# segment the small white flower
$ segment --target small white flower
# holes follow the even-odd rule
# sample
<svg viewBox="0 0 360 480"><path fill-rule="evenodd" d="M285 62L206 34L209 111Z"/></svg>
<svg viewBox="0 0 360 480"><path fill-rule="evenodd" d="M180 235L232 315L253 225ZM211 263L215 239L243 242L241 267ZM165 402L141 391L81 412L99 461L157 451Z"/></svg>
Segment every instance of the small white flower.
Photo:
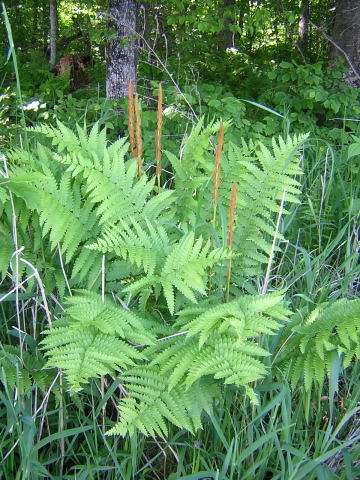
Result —
<svg viewBox="0 0 360 480"><path fill-rule="evenodd" d="M25 110L29 110L38 111L40 104L41 103L37 100L33 100L33 101L28 103L27 105L23 106L24 111Z"/></svg>

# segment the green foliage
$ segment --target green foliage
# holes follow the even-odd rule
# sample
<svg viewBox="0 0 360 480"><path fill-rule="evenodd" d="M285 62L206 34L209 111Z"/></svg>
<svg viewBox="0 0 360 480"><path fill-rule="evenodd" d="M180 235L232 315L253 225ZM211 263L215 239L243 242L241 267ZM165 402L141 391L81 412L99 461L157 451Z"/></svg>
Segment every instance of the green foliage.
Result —
<svg viewBox="0 0 360 480"><path fill-rule="evenodd" d="M29 208L37 211L44 241L48 236L49 246L53 251L59 244L66 263L73 264L72 283L86 276L95 250L108 257L105 263L121 262L128 274L118 276L121 295L139 293L130 311L86 290L82 296L68 297L65 315L46 331L42 344L48 359L47 365L62 367L72 390L77 390L92 377L122 371L130 392L119 408L125 411L121 424L112 431L131 432L135 426L145 433L167 435L163 418L192 431L200 426L200 410L210 411L212 391L220 391L221 383L242 387L255 404L258 400L250 384L266 375L267 369L259 358L269 355L255 340L261 334L274 335L288 318L289 312L281 306L282 296L240 296L238 300L214 307L218 292L213 297L208 277L210 271L230 257L224 248L213 248L213 233L210 229L197 236L190 223L196 220L185 207L193 201L202 221L208 221L212 211L212 203L204 189L212 190L209 137L214 131L213 127L201 131L201 122L193 131L184 149L183 164L169 155L174 165L175 191L163 190L154 194L154 179L149 180L145 174L137 178L137 167L133 159L125 160L127 146L122 138L108 147L104 131L95 125L88 135L78 126L76 135L60 122L57 128L45 126L30 130L51 139L51 148L38 144L32 156L16 149L12 154L12 161L21 164L26 160L27 167L12 167L8 184L12 194L23 199ZM306 137L273 142L273 154L263 144L239 147L231 144L223 169L231 177L220 187L224 205L229 203L228 187L231 180L241 184L238 202L241 208L237 226L246 232L238 244L235 260L247 258L247 252L254 248L254 253L248 255L253 265L266 259L257 251L260 247L268 254L265 237L259 238L260 230L272 238L275 234L274 219L285 188L289 201L296 201L298 182L293 178L300 174L295 153ZM157 338L163 330L154 309L157 302L169 320L165 338ZM149 378L146 393L138 394L139 377ZM151 315L155 337L147 330L148 310ZM186 233L168 221L179 218ZM182 305L199 302L199 307L181 309ZM158 382L159 375L169 377L165 386ZM254 239L245 224L254 223ZM221 273L211 282L221 287ZM185 172L192 163L193 173L186 177ZM25 189L19 179L29 177ZM175 201L179 213L169 211ZM249 274L245 263L241 268L244 276ZM180 320L171 320L176 308ZM200 298L210 294L209 303ZM197 407L194 398L208 392L198 399ZM131 264L134 272L124 267ZM178 405L181 413L175 414Z"/></svg>
<svg viewBox="0 0 360 480"><path fill-rule="evenodd" d="M322 386L326 375L331 373L335 353L340 357L343 368L347 368L351 364L352 360L360 358L360 329L359 325L360 305L360 299L350 300L342 299L334 303L319 305L308 317L303 324L293 326L291 335L286 339L280 350L281 354L279 360L283 368L289 367L292 386L296 387L300 380L304 382L305 390L309 391L315 384Z"/></svg>
<svg viewBox="0 0 360 480"><path fill-rule="evenodd" d="M196 303L195 291L205 296L206 292L204 279L207 269L226 257L223 249L210 249L210 240L204 243L201 237L196 240L192 232L176 243L170 241L165 229L160 225L155 229L147 219L147 231L143 230L138 223L133 220L132 225L133 229L123 221L120 222L121 227L107 229L97 243L88 247L99 250L104 253L111 252L143 269L146 276L126 287L123 292L138 292L145 288L156 289L157 285L162 287L170 313L173 314L175 309L174 288L181 292L190 301Z"/></svg>
<svg viewBox="0 0 360 480"><path fill-rule="evenodd" d="M212 199L214 158L210 141L218 126L211 125L203 130L201 121L193 130L184 147L181 160L168 153L174 174L174 190L154 188L155 181L144 173L138 178L136 161L128 157L126 139L120 139L108 146L105 131L96 124L88 134L78 126L76 134L60 122L57 127L41 126L28 130L42 139L29 154L21 150L13 150L6 186L18 202L24 201L28 209L37 213L43 240L53 252L57 248L64 256L64 266L72 271L70 288L80 285L88 275L95 288L67 298L65 312L45 333L42 343L48 366L62 368L71 391L79 391L90 379L105 375L119 375L126 389L126 397L120 401L121 420L109 432L125 434L137 429L146 434L168 436L167 421L193 432L200 427L202 410L210 414L226 384L242 389L255 405L260 401L252 385L267 376L270 351L261 344L260 337L276 335L292 313L285 307L283 294L244 295L243 281L259 274L267 262L275 240L284 239L275 226L279 212L288 213L281 203L299 204L300 169L298 155L307 135L273 139L271 147L259 142L226 145L221 159L219 217L213 218L214 208ZM294 349L301 351L294 364L285 359L280 365L283 370L290 368L294 387L303 371L307 390L314 380L322 382L329 367L331 349L344 354L346 365L357 352L356 330L346 330L333 324L344 305L343 300L326 309L319 317L319 322L298 329L284 346L283 356L292 358ZM233 252L225 248L231 182L238 184ZM231 279L231 301L223 303L226 280L225 269L231 256L235 273ZM101 280L104 291L108 280L112 292L117 291L121 306L95 293ZM331 337L335 327L339 337L338 343Z"/></svg>
<svg viewBox="0 0 360 480"><path fill-rule="evenodd" d="M151 337L145 333L145 326L139 317L109 302L103 302L99 296L86 292L84 296L78 297L71 297L68 301L70 306L67 311L68 316L57 321L51 330L45 331L46 336L42 343L48 358L47 365L62 368L66 374L72 391L81 389L81 383L87 382L90 377L94 377L126 368L135 364L133 361L143 359L142 354L128 342L141 341L147 343L152 342Z"/></svg>
<svg viewBox="0 0 360 480"><path fill-rule="evenodd" d="M30 394L34 384L44 392L51 383L54 375L54 370L44 370L45 360L41 353L29 350L20 352L21 358L19 358L19 351L17 347L12 345L2 345L0 351L0 368L1 374L0 379L4 387L10 391L16 387L20 394Z"/></svg>
<svg viewBox="0 0 360 480"><path fill-rule="evenodd" d="M359 398L359 306L357 298L359 283L358 247L359 173L358 92L342 84L343 67L334 64L328 70L328 45L318 30L312 28L301 46L297 37L300 10L307 2L284 0L280 6L267 0L223 2L194 1L142 2L140 12L146 43L140 38L138 79L143 141L143 174L140 180L123 138L128 129L126 99L115 102L105 100L105 40L114 33L105 31L106 17L95 2L58 2L58 57L76 51L88 64L92 87L69 94L69 78L53 76L43 53L48 35L48 2L44 0L5 1L13 29L19 74L13 75L11 61L1 66L0 145L5 156L0 173L0 317L1 478L106 478L140 479L167 478L247 478L346 479L359 477L359 433L356 428ZM159 187L153 179L157 87L161 79L164 93L162 144L163 168ZM214 154L220 118L225 127L225 144L221 158L220 193L216 210L212 199ZM334 15L327 2L310 0L311 20L319 25L331 25ZM229 224L230 183L238 183L232 251L225 249ZM35 346L43 329L47 314L43 342L44 356ZM309 131L311 141L293 133ZM229 302L224 302L227 280L229 284ZM7 41L0 42L4 59ZM290 310L296 312L289 324Z"/></svg>
<svg viewBox="0 0 360 480"><path fill-rule="evenodd" d="M124 384L127 391L127 397L121 400L119 407L121 414L121 421L110 430L107 434L119 434L123 436L133 433L136 428L146 435L168 437L168 428L165 419L180 428L184 428L193 433L202 426L201 415L203 410L210 414L212 410L213 398L220 395L219 386L213 381L203 378L195 383L188 389L179 386L169 389L168 382L156 366L145 368L139 367L128 371L124 377Z"/></svg>
<svg viewBox="0 0 360 480"><path fill-rule="evenodd" d="M348 141L349 139L343 130L343 125L340 121L342 116L350 120L346 122L350 130L357 127L351 120L358 118L360 111L358 100L358 93L356 89L348 87L342 79L342 74L345 69L341 63L337 64L337 68L329 67L322 62L306 65L302 65L295 61L290 62L284 61L279 64L278 69L268 72L267 77L275 86L272 90L261 94L259 100L264 103L287 115L292 127L299 131L312 130L326 138L335 139L342 137L342 141Z"/></svg>

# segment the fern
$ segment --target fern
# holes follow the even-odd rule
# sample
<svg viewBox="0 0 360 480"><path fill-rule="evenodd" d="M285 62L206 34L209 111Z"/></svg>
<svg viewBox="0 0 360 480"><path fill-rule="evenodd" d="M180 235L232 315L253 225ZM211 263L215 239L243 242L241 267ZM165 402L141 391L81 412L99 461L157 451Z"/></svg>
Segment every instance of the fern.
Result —
<svg viewBox="0 0 360 480"><path fill-rule="evenodd" d="M215 306L211 308L206 307L189 309L184 310L179 313L179 319L178 323L187 331L189 336L199 335L199 346L201 346L213 332L220 331L231 331L238 337L239 341L250 339L255 336L261 333L272 334L280 328L282 322L287 321L290 313L283 305L283 296L278 294L260 296L243 296L231 302Z"/></svg>
<svg viewBox="0 0 360 480"><path fill-rule="evenodd" d="M188 138L186 139L180 159L171 152L165 152L171 164L175 174L176 206L176 218L181 221L186 221L190 219L192 224L196 224L196 215L198 208L198 200L196 194L199 188L208 183L212 173L213 165L213 157L212 148L209 137L217 131L218 126L212 124L203 129L203 118L193 128Z"/></svg>
<svg viewBox="0 0 360 480"><path fill-rule="evenodd" d="M138 367L128 372L124 377L124 383L127 393L127 397L121 400L119 407L121 414L120 422L107 432L110 434L119 434L124 436L128 433L132 433L136 428L146 435L166 437L169 433L165 420L169 421L180 428L184 428L193 433L201 426L201 412L204 410L211 414L213 399L219 395L219 389L216 383L207 379L202 379L192 385L190 389L178 387L169 390L167 381L156 366L146 368Z"/></svg>
<svg viewBox="0 0 360 480"><path fill-rule="evenodd" d="M102 230L133 215L139 222L154 221L162 215L162 221L169 220L172 216L169 207L174 200L172 191L168 190L150 197L154 184L154 180L148 180L145 174L138 181L136 177L137 167L133 160L125 161L127 146L122 138L108 147L105 130L101 131L96 123L88 135L78 126L76 134L59 122L57 128L41 126L30 130L49 137L58 152L53 152L39 143L32 155L20 150L14 150L11 155L13 162L29 164L29 168L21 170L23 177L33 178L32 167L41 171L33 184L24 186L19 183L19 175L14 167L9 184L13 193L25 201L29 209L37 211L44 236L49 235L50 246L53 250L60 244L66 263L73 262L72 278L79 284L87 278L89 285L93 284L98 276L101 260L100 254L83 249L83 245L96 239Z"/></svg>
<svg viewBox="0 0 360 480"><path fill-rule="evenodd" d="M53 371L49 370L44 370L45 360L40 352L28 351L22 351L20 360L19 348L11 345L2 345L0 348L0 379L4 385L9 389L17 388L21 393L30 393L33 387L39 388L44 392L50 386L53 381Z"/></svg>
<svg viewBox="0 0 360 480"><path fill-rule="evenodd" d="M152 198L148 198L154 187L155 179L148 180L145 174L137 181L137 166L135 160L125 162L125 155L128 149L125 138L118 140L111 145L107 145L105 128L100 133L98 122L94 125L88 136L77 126L78 137L69 129L58 121L59 130L37 127L36 131L50 135L60 151L68 154L57 155L55 159L66 167L66 171L77 177L81 176L85 184L87 196L92 203L96 205L96 211L100 225L117 221L138 214L142 214L151 220L155 220L159 216L163 209L168 208L172 201L173 192L169 190L163 192Z"/></svg>
<svg viewBox="0 0 360 480"><path fill-rule="evenodd" d="M193 232L186 235L178 242L172 242L164 227L160 225L154 226L146 219L146 230L139 225L135 220L131 219L130 225L121 220L118 225L104 229L103 236L94 244L88 246L88 248L96 249L104 253L111 252L143 269L146 276L124 288L123 292L137 292L145 288L154 288L158 285L162 287L169 310L173 315L175 308L175 296L174 289L178 290L190 301L196 303L196 297L194 292L204 295L206 294L206 287L204 279L206 275L206 269L223 259L227 258L226 252L222 249L210 249L210 240L204 244L203 238L196 239Z"/></svg>
<svg viewBox="0 0 360 480"><path fill-rule="evenodd" d="M291 382L294 389L301 379L308 392L314 383L322 386L325 378L330 373L334 353L341 357L343 369L348 367L354 358L360 359L360 327L359 323L360 313L360 299L352 300L342 299L334 303L321 305L310 315L303 325L293 326L291 335L286 339L278 357L278 362L284 369L290 367Z"/></svg>
<svg viewBox="0 0 360 480"><path fill-rule="evenodd" d="M142 353L134 346L133 342L143 341L146 345L152 342L151 335L143 332L147 330L140 317L117 306L108 300L103 302L100 296L86 292L78 297L71 297L68 301L69 306L65 317L55 322L53 328L43 332L46 336L42 343L42 347L46 350L47 366L56 366L63 369L70 384L70 388L75 391L81 389L81 384L87 382L89 378L121 370L135 364L136 360L144 359Z"/></svg>
<svg viewBox="0 0 360 480"><path fill-rule="evenodd" d="M285 202L299 203L300 185L297 179L302 173L298 163L298 152L308 135L295 135L284 140L280 136L278 140L273 139L271 149L260 143L247 145L243 140L242 148L231 143L221 158L219 201L222 208L227 210L230 202L231 184L237 182L236 228L234 234L234 250L236 254L234 261L234 268L240 278L245 278L259 274L262 263L267 263L275 231L275 222L283 195ZM209 222L213 215L213 201L212 197L214 160L213 156L207 154L209 143L204 142L204 136L209 137L213 130L207 129L200 133L201 121L191 134L184 159L180 161L172 154L167 155L174 169L176 190L180 189L181 193L179 208L177 214L182 221L189 221L194 225L200 222ZM202 149L201 161L193 162L192 152ZM278 239L284 238L278 233ZM283 214L287 213L285 208Z"/></svg>

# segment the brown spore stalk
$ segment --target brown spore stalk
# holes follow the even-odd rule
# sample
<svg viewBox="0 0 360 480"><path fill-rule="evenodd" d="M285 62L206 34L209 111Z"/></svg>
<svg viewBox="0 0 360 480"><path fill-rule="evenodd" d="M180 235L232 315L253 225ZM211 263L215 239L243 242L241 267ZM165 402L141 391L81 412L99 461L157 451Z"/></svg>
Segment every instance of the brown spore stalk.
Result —
<svg viewBox="0 0 360 480"><path fill-rule="evenodd" d="M134 111L133 90L132 81L130 80L128 87L128 125L129 139L132 157L136 157L135 137L134 136Z"/></svg>
<svg viewBox="0 0 360 480"><path fill-rule="evenodd" d="M220 125L219 129L216 149L215 154L214 182L213 197L213 199L217 204L218 192L220 184L220 173L221 161L220 163L221 156L224 140L224 129L223 122L221 122Z"/></svg>
<svg viewBox="0 0 360 480"><path fill-rule="evenodd" d="M136 150L136 154L138 166L138 177L140 178L142 174L142 169L143 165L142 160L142 148L141 127L141 120L138 102L138 94L136 94L135 97L135 107L136 129L136 143L137 147Z"/></svg>
<svg viewBox="0 0 360 480"><path fill-rule="evenodd" d="M232 265L232 255L231 255L233 240L233 234L235 219L236 195L236 190L237 186L236 182L233 182L232 185L230 202L229 211L229 225L227 239L227 246L230 254L229 263L227 274L226 302L228 301L229 297L230 282Z"/></svg>

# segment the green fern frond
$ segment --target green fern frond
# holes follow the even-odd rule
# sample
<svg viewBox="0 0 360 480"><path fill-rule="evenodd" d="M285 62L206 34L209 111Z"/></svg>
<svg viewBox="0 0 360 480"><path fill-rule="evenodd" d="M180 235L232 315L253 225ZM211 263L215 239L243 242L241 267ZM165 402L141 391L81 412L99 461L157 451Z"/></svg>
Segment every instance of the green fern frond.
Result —
<svg viewBox="0 0 360 480"><path fill-rule="evenodd" d="M125 369L136 364L136 361L144 359L143 354L133 344L148 345L152 343L154 338L147 326L147 322L138 315L119 306L107 299L102 300L101 296L91 292L83 291L81 295L74 296L67 299L66 316L55 322L53 328L44 331L45 338L42 342L42 348L46 351L47 365L64 369L72 390L79 390L82 383L87 382L89 378Z"/></svg>
<svg viewBox="0 0 360 480"><path fill-rule="evenodd" d="M125 156L128 150L128 145L125 138L118 140L107 148L104 129L100 132L95 124L88 137L78 127L78 133L82 149L76 152L71 151L67 155L57 156L56 160L67 167L67 171L71 172L72 176L77 176L81 175L85 182L87 194L92 203L96 204L96 211L99 218L100 224L109 224L116 221L141 214L153 221L171 204L173 192L169 190L161 193L151 198L149 196L153 190L155 179L148 180L145 174L137 180L137 163L133 160L125 162Z"/></svg>
<svg viewBox="0 0 360 480"><path fill-rule="evenodd" d="M130 218L128 223L121 219L118 225L109 226L104 228L102 235L94 244L88 245L88 249L97 250L103 253L113 252L119 257L143 269L146 274L151 275L157 270L158 265L162 262L162 258L170 248L168 236L163 226L159 225L155 227L146 219L146 229L141 226L134 218Z"/></svg>
<svg viewBox="0 0 360 480"><path fill-rule="evenodd" d="M2 345L0 349L0 379L5 386L6 383L8 390L16 388L21 392L29 393L33 387L39 388L44 392L53 382L53 372L49 370L44 370L45 360L42 354L37 351L35 356L34 351L24 351L20 354L19 348L11 345Z"/></svg>
<svg viewBox="0 0 360 480"><path fill-rule="evenodd" d="M216 331L231 331L238 337L239 341L249 339L261 333L274 334L287 319L291 313L283 304L283 295L278 293L259 296L243 296L234 301L211 307L205 306L198 309L186 309L180 312L178 322L184 330L188 330L188 336L199 335L199 343L200 347L204 344L209 336Z"/></svg>
<svg viewBox="0 0 360 480"><path fill-rule="evenodd" d="M175 309L175 301L174 299L175 289L182 293L191 302L196 303L197 300L194 292L206 295L206 286L205 281L207 274L206 269L229 257L224 249L214 249L210 250L210 241L205 243L201 237L196 240L193 231L183 237L181 241L173 245L169 253L163 252L165 256L158 275L152 275L148 279L144 278L125 288L124 292L135 292L146 286L159 284L162 286L170 313L173 314Z"/></svg>
<svg viewBox="0 0 360 480"><path fill-rule="evenodd" d="M114 335L115 334L121 338L143 345L149 345L154 342L154 337L146 331L146 321L137 314L118 305L106 298L103 300L101 296L95 293L83 290L78 292L82 294L66 298L66 311L69 316L85 329L92 326L97 328L101 333Z"/></svg>
<svg viewBox="0 0 360 480"><path fill-rule="evenodd" d="M104 334L96 328L87 326L86 329L80 325L74 324L68 320L62 320L55 323L53 329L42 332L47 336L41 343L42 347L46 350L45 355L48 359L47 366L61 368L64 372L70 385L70 390L77 391L81 389L83 383L87 383L89 378L96 377L105 374L112 374L116 371L135 365L135 361L143 358L140 352L132 346L116 337L114 335Z"/></svg>
<svg viewBox="0 0 360 480"><path fill-rule="evenodd" d="M94 232L96 218L92 210L93 206L89 201L82 204L79 183L71 181L70 175L65 173L58 185L49 168L43 167L47 175L46 178L28 185L24 189L24 185L17 183L11 183L11 189L17 196L25 201L29 209L36 210L39 214L39 220L45 237L49 233L50 246L54 250L60 242L62 246L62 251L66 256L67 263L71 260L80 244L88 239Z"/></svg>
<svg viewBox="0 0 360 480"><path fill-rule="evenodd" d="M180 428L184 428L193 433L201 424L200 416L203 410L211 412L214 397L218 396L219 390L216 382L203 378L187 390L178 386L169 391L166 379L159 372L156 366L147 368L139 367L130 371L124 376L124 385L128 396L121 400L119 407L121 417L120 422L111 429L107 434L119 434L123 436L133 433L136 428L146 435L166 437L168 433L167 420Z"/></svg>
<svg viewBox="0 0 360 480"><path fill-rule="evenodd" d="M331 369L333 353L337 354L343 358L342 364L344 368L348 366L353 358L360 358L360 327L359 323L360 313L360 300L341 299L331 304L324 304L317 307L309 316L302 326L293 326L291 336L284 342L281 354L278 358L278 362L286 369L290 362L291 370L291 382L294 388L303 377L306 390L309 391L314 383L322 385L325 377Z"/></svg>

